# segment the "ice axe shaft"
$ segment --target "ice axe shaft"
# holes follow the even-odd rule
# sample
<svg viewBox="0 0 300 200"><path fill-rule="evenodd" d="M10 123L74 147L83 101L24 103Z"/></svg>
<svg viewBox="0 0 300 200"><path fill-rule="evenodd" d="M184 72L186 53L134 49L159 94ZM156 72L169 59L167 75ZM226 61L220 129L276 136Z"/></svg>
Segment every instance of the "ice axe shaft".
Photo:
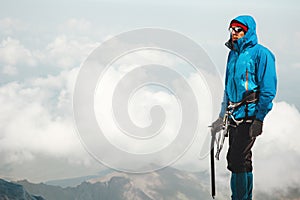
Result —
<svg viewBox="0 0 300 200"><path fill-rule="evenodd" d="M216 134L216 133L211 132L211 144L210 157L211 173L211 194L213 199L214 199L216 195L215 182L215 166L214 159L215 161L214 150L214 145Z"/></svg>

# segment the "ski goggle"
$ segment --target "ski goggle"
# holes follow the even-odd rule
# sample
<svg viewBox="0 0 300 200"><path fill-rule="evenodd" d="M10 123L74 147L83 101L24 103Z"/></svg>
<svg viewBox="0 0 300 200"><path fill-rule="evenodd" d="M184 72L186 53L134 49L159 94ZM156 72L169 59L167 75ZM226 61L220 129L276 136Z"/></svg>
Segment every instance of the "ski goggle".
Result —
<svg viewBox="0 0 300 200"><path fill-rule="evenodd" d="M242 29L244 28L238 27L230 27L229 30L232 34L233 30L234 32L239 33L244 30Z"/></svg>

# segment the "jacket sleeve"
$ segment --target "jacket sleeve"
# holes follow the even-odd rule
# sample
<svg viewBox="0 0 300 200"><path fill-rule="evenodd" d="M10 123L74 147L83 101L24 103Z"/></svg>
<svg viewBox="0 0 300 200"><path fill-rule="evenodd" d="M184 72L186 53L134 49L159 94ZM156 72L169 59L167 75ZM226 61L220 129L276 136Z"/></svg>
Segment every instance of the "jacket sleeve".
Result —
<svg viewBox="0 0 300 200"><path fill-rule="evenodd" d="M219 117L223 118L225 114L228 104L228 98L225 90L224 89L223 100L221 106L221 110L219 114Z"/></svg>
<svg viewBox="0 0 300 200"><path fill-rule="evenodd" d="M228 68L226 65L225 80L225 87L223 96L223 100L221 104L221 110L219 114L219 117L223 118L225 114L228 104L228 100L229 102L228 98L226 88L228 76ZM227 64L228 66L228 61L230 56L230 52L227 59Z"/></svg>
<svg viewBox="0 0 300 200"><path fill-rule="evenodd" d="M276 95L277 81L275 65L275 58L273 54L267 49L263 47L259 53L257 67L257 79L259 94L259 99L256 108L256 119L263 121L268 112L272 109L273 104L272 101Z"/></svg>

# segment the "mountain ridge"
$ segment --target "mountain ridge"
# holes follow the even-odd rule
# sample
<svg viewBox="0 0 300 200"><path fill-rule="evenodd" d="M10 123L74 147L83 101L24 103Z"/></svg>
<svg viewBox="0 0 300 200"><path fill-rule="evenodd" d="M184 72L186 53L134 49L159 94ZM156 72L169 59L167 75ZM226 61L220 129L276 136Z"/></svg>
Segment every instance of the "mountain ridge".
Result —
<svg viewBox="0 0 300 200"><path fill-rule="evenodd" d="M92 178L83 182L75 187L68 187L64 188L59 186L50 186L43 183L39 184L34 184L24 180L16 182L22 185L33 194L41 194L48 200L71 200L75 199L80 200L93 200L95 199L108 200L173 200L177 199L182 200L210 199L210 194L207 184L202 184L199 180L203 178L192 173L182 171L172 168L167 168L150 173L142 174L131 174L114 171L105 175Z"/></svg>

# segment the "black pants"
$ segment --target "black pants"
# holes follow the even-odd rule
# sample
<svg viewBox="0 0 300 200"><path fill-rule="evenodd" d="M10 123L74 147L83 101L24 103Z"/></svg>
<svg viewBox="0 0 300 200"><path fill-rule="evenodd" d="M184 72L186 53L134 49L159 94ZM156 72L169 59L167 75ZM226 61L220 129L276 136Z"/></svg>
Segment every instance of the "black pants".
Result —
<svg viewBox="0 0 300 200"><path fill-rule="evenodd" d="M229 147L227 155L227 160L228 164L227 168L234 173L248 172L252 172L253 169L252 164L252 153L251 148L253 147L255 140L255 138L250 138L249 133L249 129L251 125L251 123L242 123L235 127L230 126L229 129Z"/></svg>

